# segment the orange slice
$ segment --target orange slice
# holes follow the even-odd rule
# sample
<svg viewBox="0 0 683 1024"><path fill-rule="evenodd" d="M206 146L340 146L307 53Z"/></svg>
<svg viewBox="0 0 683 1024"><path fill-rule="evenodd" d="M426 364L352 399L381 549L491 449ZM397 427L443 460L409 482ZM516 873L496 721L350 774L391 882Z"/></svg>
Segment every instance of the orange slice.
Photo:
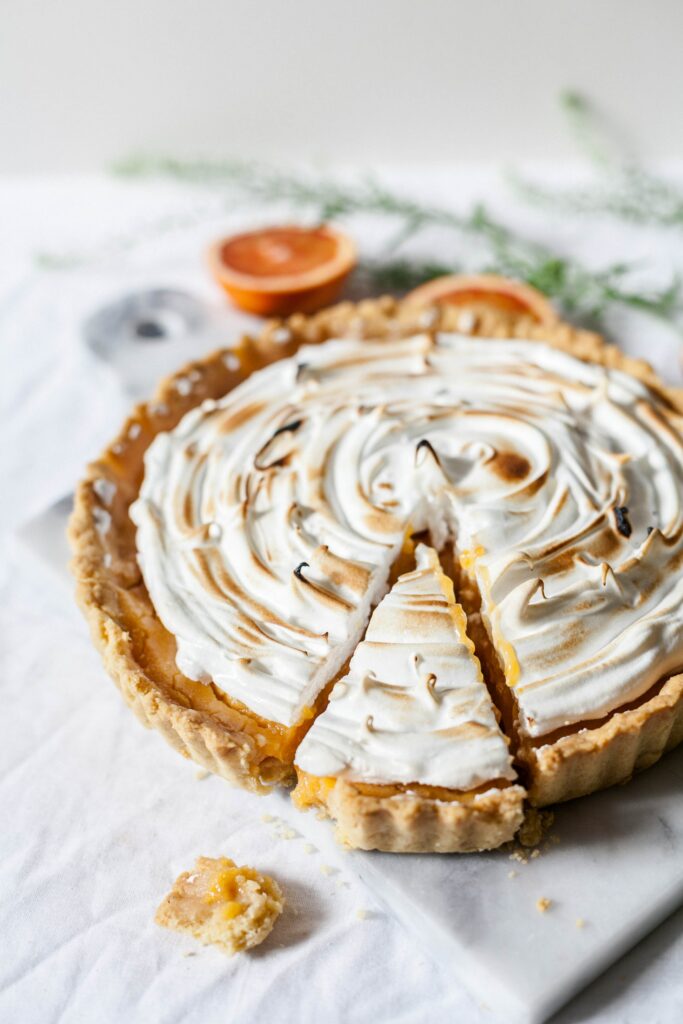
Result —
<svg viewBox="0 0 683 1024"><path fill-rule="evenodd" d="M558 316L553 307L542 293L528 284L492 274L475 275L449 275L437 278L411 291L405 300L418 305L446 303L470 309L474 312L493 309L510 317L528 316L545 325L558 322Z"/></svg>
<svg viewBox="0 0 683 1024"><path fill-rule="evenodd" d="M213 244L209 251L209 264L216 280L240 309L263 316L279 316L297 312L312 312L334 301L356 261L356 251L353 242L345 235L327 225L311 228L291 226L272 227L224 238Z"/></svg>

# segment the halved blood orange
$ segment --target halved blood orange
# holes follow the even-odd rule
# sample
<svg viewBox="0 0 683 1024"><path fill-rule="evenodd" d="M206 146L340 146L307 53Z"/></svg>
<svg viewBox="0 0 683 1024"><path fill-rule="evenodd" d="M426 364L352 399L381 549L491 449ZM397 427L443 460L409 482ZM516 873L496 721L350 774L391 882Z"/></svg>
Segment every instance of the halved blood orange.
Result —
<svg viewBox="0 0 683 1024"><path fill-rule="evenodd" d="M434 279L415 289L406 297L406 301L419 305L447 303L469 309L475 313L479 310L494 310L510 317L529 316L543 324L557 323L558 316L552 305L540 291L525 283L492 274L474 275L448 275Z"/></svg>
<svg viewBox="0 0 683 1024"><path fill-rule="evenodd" d="M264 316L278 316L298 312L312 312L334 301L356 261L356 249L350 238L328 225L321 225L316 227L284 226L266 228L220 239L209 248L209 262L214 277L238 307L248 312Z"/></svg>

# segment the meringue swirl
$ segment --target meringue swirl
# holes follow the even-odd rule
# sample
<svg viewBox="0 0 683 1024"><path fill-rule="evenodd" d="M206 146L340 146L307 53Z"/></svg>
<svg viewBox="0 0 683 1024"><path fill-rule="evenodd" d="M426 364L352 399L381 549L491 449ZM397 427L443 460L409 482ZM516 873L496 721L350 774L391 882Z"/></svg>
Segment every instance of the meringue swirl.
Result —
<svg viewBox="0 0 683 1024"><path fill-rule="evenodd" d="M436 552L420 543L416 550L416 569L400 577L372 614L365 636L353 654L347 676L335 683L328 706L313 724L296 752L297 767L317 777L346 777L367 782L418 783L463 790L498 780L515 778L507 743L500 729L472 642L467 635L464 611L453 601L453 584L443 575Z"/></svg>
<svg viewBox="0 0 683 1024"><path fill-rule="evenodd" d="M187 414L173 431L158 435L147 451L141 495L131 509L143 578L160 619L177 640L177 665L189 678L213 683L263 717L289 726L297 722L354 651L373 607L387 590L388 576L407 529L429 529L435 547L454 537L463 564L476 580L482 596L482 613L516 696L523 730L533 737L604 716L639 697L683 664L683 446L680 419L660 396L624 372L585 362L538 342L484 339L437 332L394 341L329 340L255 373L218 402L207 402Z"/></svg>

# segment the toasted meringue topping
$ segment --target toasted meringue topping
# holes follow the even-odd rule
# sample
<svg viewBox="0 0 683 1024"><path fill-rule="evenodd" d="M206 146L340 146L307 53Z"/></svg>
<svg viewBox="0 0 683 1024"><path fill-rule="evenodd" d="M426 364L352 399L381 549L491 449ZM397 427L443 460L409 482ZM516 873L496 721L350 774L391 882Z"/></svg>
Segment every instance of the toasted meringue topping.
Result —
<svg viewBox="0 0 683 1024"><path fill-rule="evenodd" d="M482 612L519 702L522 727L535 737L604 715L639 696L683 664L683 454L679 416L638 380L535 342L486 340L449 333L378 342L343 340L312 346L253 375L218 402L205 402L149 447L140 498L131 509L144 578L157 614L177 639L179 668L193 679L212 682L265 718L292 725L354 651L372 607L386 591L388 573L407 529L429 529L436 547L454 535L464 568L475 576L482 595Z"/></svg>
<svg viewBox="0 0 683 1024"><path fill-rule="evenodd" d="M515 777L507 745L498 725L471 640L467 637L465 614L454 602L452 584L442 573L436 552L422 544L416 550L416 570L401 576L373 612L364 641L355 650L347 676L334 685L327 709L318 717L297 751L296 764L310 775L331 777L344 776L354 781L426 784L466 790L489 781Z"/></svg>

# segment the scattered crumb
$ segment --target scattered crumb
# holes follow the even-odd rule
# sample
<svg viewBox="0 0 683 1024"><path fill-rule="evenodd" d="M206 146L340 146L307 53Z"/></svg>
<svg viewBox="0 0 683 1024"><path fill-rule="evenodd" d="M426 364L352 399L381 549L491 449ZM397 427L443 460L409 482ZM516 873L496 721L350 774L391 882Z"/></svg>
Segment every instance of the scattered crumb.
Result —
<svg viewBox="0 0 683 1024"><path fill-rule="evenodd" d="M287 840L291 840L297 838L298 834L294 829L290 828L285 828L280 831L279 836L282 839Z"/></svg>
<svg viewBox="0 0 683 1024"><path fill-rule="evenodd" d="M304 852L308 854L312 854L316 852L316 847L312 844L308 842L304 845Z"/></svg>
<svg viewBox="0 0 683 1024"><path fill-rule="evenodd" d="M229 955L249 949L261 943L270 933L277 918L282 911L284 900L279 886L273 879L247 866L238 866L228 858L213 858L199 857L192 873L184 872L175 881L172 888L158 907L155 918L157 924L192 936L205 944L213 944Z"/></svg>
<svg viewBox="0 0 683 1024"><path fill-rule="evenodd" d="M582 917L578 917L575 922L576 928L581 929L585 926L585 921Z"/></svg>
<svg viewBox="0 0 683 1024"><path fill-rule="evenodd" d="M515 870L510 870L508 873L508 878L511 879L517 877L518 872Z"/></svg>
<svg viewBox="0 0 683 1024"><path fill-rule="evenodd" d="M544 913L550 909L552 905L552 900L544 897L540 898L536 901L536 906L539 912Z"/></svg>
<svg viewBox="0 0 683 1024"><path fill-rule="evenodd" d="M337 883L337 887L340 889L349 887L349 883L343 879L339 879Z"/></svg>
<svg viewBox="0 0 683 1024"><path fill-rule="evenodd" d="M554 822L554 812L529 808L526 813L521 827L514 840L504 846L509 852L509 859L521 864L528 864L529 860L536 859L551 845L556 845L559 841L559 837L548 834Z"/></svg>
<svg viewBox="0 0 683 1024"><path fill-rule="evenodd" d="M329 876L335 873L335 868L331 867L332 866L325 864L320 865L320 872L324 875Z"/></svg>
<svg viewBox="0 0 683 1024"><path fill-rule="evenodd" d="M529 808L526 812L524 820L517 835L518 842L525 847L538 847L546 837L554 821L554 812Z"/></svg>
<svg viewBox="0 0 683 1024"><path fill-rule="evenodd" d="M358 920L363 920L367 919L368 915L368 910L361 908L356 911L356 916Z"/></svg>
<svg viewBox="0 0 683 1024"><path fill-rule="evenodd" d="M198 781L202 781L212 774L207 769L199 768L195 773L195 777Z"/></svg>
<svg viewBox="0 0 683 1024"><path fill-rule="evenodd" d="M321 821L327 819L327 815L324 811L320 811L316 813L316 819Z"/></svg>
<svg viewBox="0 0 683 1024"><path fill-rule="evenodd" d="M270 823L276 820L275 819L272 814L263 814L261 817L261 821L264 823Z"/></svg>

